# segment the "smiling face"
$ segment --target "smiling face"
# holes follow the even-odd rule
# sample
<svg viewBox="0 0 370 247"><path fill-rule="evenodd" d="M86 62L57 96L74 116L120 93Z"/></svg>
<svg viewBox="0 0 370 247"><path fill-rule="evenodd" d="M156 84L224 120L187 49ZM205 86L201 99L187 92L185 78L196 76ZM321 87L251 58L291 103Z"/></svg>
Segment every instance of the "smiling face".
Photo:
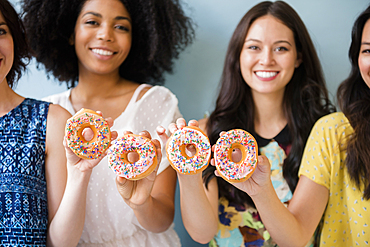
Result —
<svg viewBox="0 0 370 247"><path fill-rule="evenodd" d="M74 37L70 42L74 44L79 63L79 73L88 73L105 74L118 73L120 65L122 64L128 55L131 47L132 31L130 15L124 5L118 0L87 0L84 5L79 15L76 23Z"/></svg>
<svg viewBox="0 0 370 247"><path fill-rule="evenodd" d="M301 62L298 58L293 32L278 19L270 15L266 15L255 20L250 27L246 37L240 57L240 66L242 75L246 83L250 86L253 95L260 94L284 94L285 87L291 79L295 69L299 66Z"/></svg>
<svg viewBox="0 0 370 247"><path fill-rule="evenodd" d="M361 75L363 79L369 88L370 88L370 20L368 20L365 25L363 31L362 35L361 44L358 60L359 67Z"/></svg>
<svg viewBox="0 0 370 247"><path fill-rule="evenodd" d="M5 83L6 85L6 77L8 74L13 64L14 58L14 44L12 36L4 18L1 12L0 13L0 82L1 84Z"/></svg>

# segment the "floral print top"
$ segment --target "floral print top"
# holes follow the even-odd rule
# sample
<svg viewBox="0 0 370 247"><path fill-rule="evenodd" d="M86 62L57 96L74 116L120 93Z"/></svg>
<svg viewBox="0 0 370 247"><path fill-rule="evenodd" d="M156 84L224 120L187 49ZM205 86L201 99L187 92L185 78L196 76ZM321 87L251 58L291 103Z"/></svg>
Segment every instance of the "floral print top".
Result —
<svg viewBox="0 0 370 247"><path fill-rule="evenodd" d="M210 247L241 247L239 246L248 247L262 246L264 247L277 246L270 236L264 226L256 209L252 207L241 206L230 203L226 198L222 197L219 200L219 229L217 234L209 244ZM288 127L286 126L277 136L272 139L265 139L255 134L255 137L259 147L259 153L266 156L269 160L271 164L271 177L273 185L279 198L283 203L287 203L292 198L292 194L287 183L283 177L282 170L283 162L290 150L291 144Z"/></svg>

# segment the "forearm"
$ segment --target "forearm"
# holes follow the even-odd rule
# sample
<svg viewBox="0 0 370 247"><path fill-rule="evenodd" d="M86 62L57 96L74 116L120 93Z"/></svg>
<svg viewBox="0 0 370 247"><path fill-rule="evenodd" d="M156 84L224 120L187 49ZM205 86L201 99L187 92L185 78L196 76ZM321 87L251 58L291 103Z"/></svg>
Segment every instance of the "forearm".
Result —
<svg viewBox="0 0 370 247"><path fill-rule="evenodd" d="M217 218L218 214L217 209L218 195L215 196L216 204L214 205L210 202L205 192L202 179L202 173L194 175L179 175L178 178L179 179L180 195L181 211L183 223L187 231L194 241L205 244L212 240L212 238L216 235L218 227L218 220Z"/></svg>
<svg viewBox="0 0 370 247"><path fill-rule="evenodd" d="M274 241L280 246L290 246L295 247L304 246L309 240L311 235L303 228L303 225L295 215L290 212L278 198L272 184L269 185L271 186L267 186L264 191L252 197L261 218L267 230L271 236Z"/></svg>
<svg viewBox="0 0 370 247"><path fill-rule="evenodd" d="M156 197L150 196L145 203L139 206L134 206L133 210L136 217L141 226L147 230L155 233L159 233L167 230L172 223L174 218L174 203L172 199L164 194L158 194Z"/></svg>
<svg viewBox="0 0 370 247"><path fill-rule="evenodd" d="M64 195L57 212L49 225L48 234L48 246L76 246L81 236L84 224L85 216L87 187L90 179L91 171L85 172L81 172L77 169L71 167L68 171L68 177Z"/></svg>

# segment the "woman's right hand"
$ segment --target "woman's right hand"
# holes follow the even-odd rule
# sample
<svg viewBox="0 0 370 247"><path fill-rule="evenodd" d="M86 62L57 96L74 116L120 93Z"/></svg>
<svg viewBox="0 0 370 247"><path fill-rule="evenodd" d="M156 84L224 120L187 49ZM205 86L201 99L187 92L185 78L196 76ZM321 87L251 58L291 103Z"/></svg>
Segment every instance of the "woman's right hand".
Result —
<svg viewBox="0 0 370 247"><path fill-rule="evenodd" d="M106 150L99 158L95 159L83 159L79 157L67 146L66 139L64 138L63 144L65 148L66 152L67 164L67 168L76 168L81 172L91 172L94 167L97 166L100 161L106 156L107 152ZM88 140L92 139L93 135L93 131L89 128L85 128L82 134L85 139ZM113 126L113 119L109 117L105 118L110 128ZM112 131L111 134L111 141L115 140L116 139L118 135L116 131ZM102 115L102 113L98 111L96 112L100 115Z"/></svg>
<svg viewBox="0 0 370 247"><path fill-rule="evenodd" d="M171 123L168 127L169 130L172 135L175 132L179 129L188 126L197 127L199 128L199 124L198 121L194 120L190 120L187 125L185 119L183 118L178 118L175 123ZM162 139L163 145L165 145L169 138L165 131L166 131L162 126L158 126L156 131L157 131L158 136ZM185 149L186 154L190 157L192 157L196 152L196 148L192 145L188 145ZM188 178L192 177L193 175L189 175L187 174L185 175L178 172L177 171L178 176ZM202 173L198 173L194 175L196 175L201 176Z"/></svg>

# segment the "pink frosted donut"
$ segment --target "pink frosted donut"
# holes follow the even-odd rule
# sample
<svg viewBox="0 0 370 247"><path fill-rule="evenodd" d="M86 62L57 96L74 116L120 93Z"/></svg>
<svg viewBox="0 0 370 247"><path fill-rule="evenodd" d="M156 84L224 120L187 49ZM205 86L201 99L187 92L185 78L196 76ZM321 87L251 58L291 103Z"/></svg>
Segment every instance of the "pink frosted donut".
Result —
<svg viewBox="0 0 370 247"><path fill-rule="evenodd" d="M95 159L101 156L106 150L110 146L111 134L110 129L105 119L94 111L87 109L82 108L81 110L77 112L74 116L67 120L65 132L66 139L67 145L75 154L81 158L86 159ZM85 128L89 128L93 131L94 137L88 141L83 138L82 133Z"/></svg>
<svg viewBox="0 0 370 247"><path fill-rule="evenodd" d="M149 175L155 169L157 165L157 161L156 148L150 139L144 137L139 135L128 134L114 141L108 151L108 162L109 166L117 175L125 178L131 180L138 180L143 178ZM139 156L139 160L135 162L130 162L127 157L127 154L131 152L136 152Z"/></svg>
<svg viewBox="0 0 370 247"><path fill-rule="evenodd" d="M190 126L182 128L173 133L167 142L166 147L166 151L167 157L172 167L177 171L183 174L194 174L203 171L207 166L211 156L211 147L208 138L204 132L200 129L196 127ZM185 149L187 145L195 145L196 153L191 158L186 154Z"/></svg>
<svg viewBox="0 0 370 247"><path fill-rule="evenodd" d="M253 173L256 167L257 162L258 150L257 142L251 134L243 130L239 129L234 129L227 132L219 138L217 142L216 142L214 158L215 160L215 165L221 177L230 182L241 182L247 180ZM238 162L233 162L231 156L234 149L240 149L242 156L241 160Z"/></svg>

